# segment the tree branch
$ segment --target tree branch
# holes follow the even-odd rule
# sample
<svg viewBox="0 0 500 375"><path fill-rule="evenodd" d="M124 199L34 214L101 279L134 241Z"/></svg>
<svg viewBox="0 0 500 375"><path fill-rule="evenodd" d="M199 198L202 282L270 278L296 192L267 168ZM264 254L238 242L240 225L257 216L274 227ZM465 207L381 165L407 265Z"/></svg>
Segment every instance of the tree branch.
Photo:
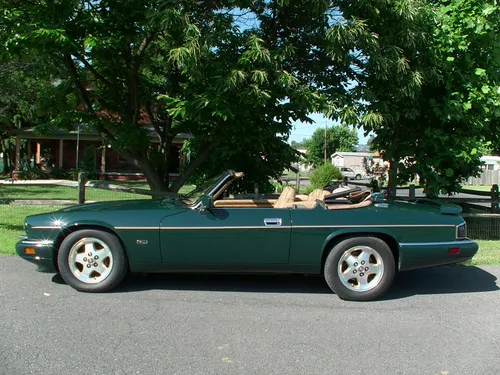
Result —
<svg viewBox="0 0 500 375"><path fill-rule="evenodd" d="M173 192L177 192L185 183L189 178L195 171L205 160L209 156L210 152L224 141L224 138L222 138L208 145L203 151L199 153L195 159L191 161L187 167L184 170L176 179L169 189L169 191Z"/></svg>
<svg viewBox="0 0 500 375"><path fill-rule="evenodd" d="M84 56L79 54L75 54L75 57L84 64L84 65L92 74L95 78L102 82L105 86L114 91L114 87L112 83L99 73L98 73L92 65L86 60Z"/></svg>
<svg viewBox="0 0 500 375"><path fill-rule="evenodd" d="M131 98L134 104L134 109L133 124L137 123L137 120L140 113L139 102L139 82L138 75L141 64L143 59L144 53L148 46L154 38L155 33L154 32L144 38L140 44L135 55L132 60L132 66L130 74L129 85L129 91Z"/></svg>
<svg viewBox="0 0 500 375"><path fill-rule="evenodd" d="M146 108L150 122L153 126L161 142L163 142L162 132L158 124L151 108L151 105L148 103L146 106Z"/></svg>
<svg viewBox="0 0 500 375"><path fill-rule="evenodd" d="M79 96L85 106L87 110L97 121L97 127L99 131L107 141L113 141L115 138L113 134L105 128L103 124L100 123L100 119L94 110L87 90L82 83L78 75L78 73L73 60L70 54L64 54L64 60L67 67L70 75L74 83Z"/></svg>
<svg viewBox="0 0 500 375"><path fill-rule="evenodd" d="M68 69L70 75L76 87L78 93L82 101L87 109L93 117L97 118L95 111L93 109L88 92L81 82L73 60L70 54L65 54L64 57L65 63Z"/></svg>

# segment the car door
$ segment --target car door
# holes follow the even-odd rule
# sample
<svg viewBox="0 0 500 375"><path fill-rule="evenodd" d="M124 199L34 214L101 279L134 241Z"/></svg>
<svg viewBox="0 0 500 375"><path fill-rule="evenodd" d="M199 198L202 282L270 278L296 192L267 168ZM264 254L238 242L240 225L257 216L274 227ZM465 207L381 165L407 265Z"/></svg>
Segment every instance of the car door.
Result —
<svg viewBox="0 0 500 375"><path fill-rule="evenodd" d="M161 249L163 262L175 265L212 266L220 265L251 266L282 264L288 264L291 230L290 209L284 208L212 208L202 213L196 209L186 211L178 215L165 217L160 224Z"/></svg>

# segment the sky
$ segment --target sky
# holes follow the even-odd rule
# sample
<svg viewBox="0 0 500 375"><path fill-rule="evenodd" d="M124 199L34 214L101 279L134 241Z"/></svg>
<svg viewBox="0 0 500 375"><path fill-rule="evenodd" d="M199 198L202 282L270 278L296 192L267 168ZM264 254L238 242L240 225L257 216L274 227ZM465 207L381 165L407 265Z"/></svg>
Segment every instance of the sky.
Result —
<svg viewBox="0 0 500 375"><path fill-rule="evenodd" d="M297 121L293 123L293 128L289 138L289 142L294 141L299 142L306 138L310 138L315 130L318 128L324 129L325 125L325 119L328 127L339 124L339 122L328 120L321 114L314 114L309 117L315 122L311 124L304 123ZM359 144L366 144L368 140L368 137L365 137L363 129L357 129Z"/></svg>

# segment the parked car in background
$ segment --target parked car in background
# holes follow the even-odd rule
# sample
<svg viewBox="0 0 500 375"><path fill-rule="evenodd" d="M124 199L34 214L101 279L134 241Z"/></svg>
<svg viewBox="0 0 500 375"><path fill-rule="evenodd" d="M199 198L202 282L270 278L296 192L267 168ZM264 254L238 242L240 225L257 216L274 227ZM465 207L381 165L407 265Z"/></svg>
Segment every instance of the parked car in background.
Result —
<svg viewBox="0 0 500 375"><path fill-rule="evenodd" d="M348 177L346 178L352 179L361 180L363 176L360 172L357 172L350 168L344 167L339 167L343 177Z"/></svg>

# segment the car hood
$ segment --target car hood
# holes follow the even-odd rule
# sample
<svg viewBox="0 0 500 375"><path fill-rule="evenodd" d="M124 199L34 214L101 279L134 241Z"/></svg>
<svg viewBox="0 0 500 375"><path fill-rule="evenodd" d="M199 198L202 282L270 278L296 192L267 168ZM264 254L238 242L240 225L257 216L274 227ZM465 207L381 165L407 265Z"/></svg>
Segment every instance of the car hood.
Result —
<svg viewBox="0 0 500 375"><path fill-rule="evenodd" d="M174 209L183 208L187 208L187 207L175 199L170 198L161 200L157 199L132 200L120 201L111 201L79 205L63 208L59 212L68 212L96 211L111 210L115 211L130 210L145 210L159 208Z"/></svg>

